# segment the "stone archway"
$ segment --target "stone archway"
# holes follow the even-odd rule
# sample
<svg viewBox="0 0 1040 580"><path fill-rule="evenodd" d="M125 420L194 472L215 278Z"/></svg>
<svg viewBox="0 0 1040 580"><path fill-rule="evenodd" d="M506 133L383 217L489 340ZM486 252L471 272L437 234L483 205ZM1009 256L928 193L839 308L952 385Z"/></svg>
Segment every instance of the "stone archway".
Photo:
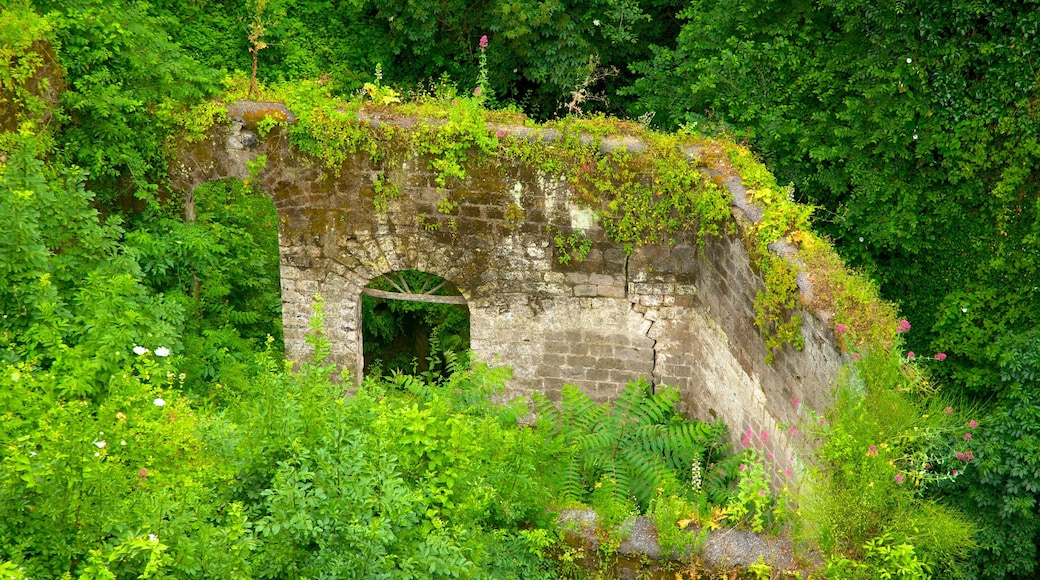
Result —
<svg viewBox="0 0 1040 580"><path fill-rule="evenodd" d="M470 319L468 302L455 284L436 274L415 270L389 272L373 279L362 289L359 298L361 341L359 366L366 375L377 369L381 372L391 371L440 373L446 368L449 358L464 362L470 347Z"/></svg>

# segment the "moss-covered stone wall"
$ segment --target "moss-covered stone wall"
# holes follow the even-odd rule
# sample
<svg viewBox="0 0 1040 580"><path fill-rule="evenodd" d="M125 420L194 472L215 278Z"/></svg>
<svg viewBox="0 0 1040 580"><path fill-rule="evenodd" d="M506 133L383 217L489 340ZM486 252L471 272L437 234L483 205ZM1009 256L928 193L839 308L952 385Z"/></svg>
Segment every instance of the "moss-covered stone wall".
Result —
<svg viewBox="0 0 1040 580"><path fill-rule="evenodd" d="M278 207L286 355L295 360L308 355L305 335L315 293L326 298L326 330L332 342L332 361L358 375L361 369L360 292L375 277L398 270L421 270L442 276L457 285L469 304L473 350L478 358L515 369L506 396L522 396L538 391L557 398L564 384L573 383L598 399L608 399L639 377L680 389L684 411L695 417L724 419L737 443L748 429L776 459L780 472L796 462L794 433L785 427L799 420L793 399L823 409L843 361L826 312L801 314L801 348L768 349L756 323L755 297L766 289L749 253L754 247L747 233L763 217L735 170L703 147L686 148L686 158L733 198L730 227L723 234L703 236L679 229L663 243L625 247L609 238L594 208L577 199L572 177L524 161L495 162L471 158L465 178L444 180L428 159L400 147L400 141L386 140L382 154L355 153L333 168L294 149L280 126L261 138L250 118L259 109L280 110L279 119L293 116L279 104L237 103L229 108L230 124L218 124L203 140L181 145L171 163L174 188L189 192L202 182L222 177L247 177L247 161L266 155L261 185ZM559 139L527 127L489 127L504 139ZM642 148L638 140L608 136L596 140L601 151ZM408 129L416 119L371 114L362 122ZM809 280L804 274L798 280L806 304ZM394 183L395 195L378 194L387 183ZM794 251L782 243L774 251Z"/></svg>

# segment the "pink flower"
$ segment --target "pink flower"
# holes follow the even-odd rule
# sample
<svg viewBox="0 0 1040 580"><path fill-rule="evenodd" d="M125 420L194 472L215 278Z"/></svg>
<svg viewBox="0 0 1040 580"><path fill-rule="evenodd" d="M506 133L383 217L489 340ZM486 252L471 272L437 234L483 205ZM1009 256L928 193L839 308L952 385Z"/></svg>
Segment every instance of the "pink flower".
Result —
<svg viewBox="0 0 1040 580"><path fill-rule="evenodd" d="M868 450L866 454L868 456L876 456L878 455L878 451L876 446L875 445L871 445Z"/></svg>
<svg viewBox="0 0 1040 580"><path fill-rule="evenodd" d="M487 35L484 35L480 38L479 43L479 47L482 51L487 48L488 44L488 39Z"/></svg>
<svg viewBox="0 0 1040 580"><path fill-rule="evenodd" d="M900 320L897 326L897 333L903 333L907 332L911 329L911 325L908 320L904 319Z"/></svg>
<svg viewBox="0 0 1040 580"><path fill-rule="evenodd" d="M913 351L909 351L907 354L907 358L909 359L913 359L915 357L915 353Z"/></svg>
<svg viewBox="0 0 1040 580"><path fill-rule="evenodd" d="M957 459L963 461L967 460L966 459L966 455L962 452L957 452L956 455Z"/></svg>
<svg viewBox="0 0 1040 580"><path fill-rule="evenodd" d="M768 453L767 455L767 459L772 460L773 460L775 456L774 455L773 453Z"/></svg>
<svg viewBox="0 0 1040 580"><path fill-rule="evenodd" d="M944 409L944 413L949 416L953 414L954 410L951 406L949 406Z"/></svg>
<svg viewBox="0 0 1040 580"><path fill-rule="evenodd" d="M741 472L742 471L745 471L747 468L746 464L741 463L739 468Z"/></svg>
<svg viewBox="0 0 1040 580"><path fill-rule="evenodd" d="M496 137L501 138L504 136L504 132L502 130L498 130L497 132L496 130Z"/></svg>
<svg viewBox="0 0 1040 580"><path fill-rule="evenodd" d="M148 475L148 471L146 468L142 467L138 472L137 474L140 479L146 479Z"/></svg>
<svg viewBox="0 0 1040 580"><path fill-rule="evenodd" d="M932 467L933 466L929 463L925 463L924 466L925 469L931 469Z"/></svg>
<svg viewBox="0 0 1040 580"><path fill-rule="evenodd" d="M765 489L761 489L758 494L762 497L766 496L766 492L767 493Z"/></svg>
<svg viewBox="0 0 1040 580"><path fill-rule="evenodd" d="M860 360L861 356L859 353L854 353L852 354L852 358L855 362L856 361Z"/></svg>
<svg viewBox="0 0 1040 580"><path fill-rule="evenodd" d="M964 434L964 439L967 440L971 440L972 438L972 434L969 432L968 432Z"/></svg>
<svg viewBox="0 0 1040 580"><path fill-rule="evenodd" d="M741 440L742 446L746 448L747 447L749 447L751 443L750 439L746 434Z"/></svg>
<svg viewBox="0 0 1040 580"><path fill-rule="evenodd" d="M904 476L902 474L898 474L894 476L894 480L896 484L903 484L904 480Z"/></svg>
<svg viewBox="0 0 1040 580"><path fill-rule="evenodd" d="M473 96L477 97L481 95L483 91L482 87L478 86L474 89L473 94Z"/></svg>
<svg viewBox="0 0 1040 580"><path fill-rule="evenodd" d="M951 475L956 476L958 474L958 470L955 469L951 471Z"/></svg>
<svg viewBox="0 0 1040 580"><path fill-rule="evenodd" d="M944 353L941 352L934 355L934 359L940 361L944 361L947 357L948 356Z"/></svg>
<svg viewBox="0 0 1040 580"><path fill-rule="evenodd" d="M791 469L785 469L784 472L785 476L791 477L792 473Z"/></svg>
<svg viewBox="0 0 1040 580"><path fill-rule="evenodd" d="M844 324L844 323L840 323L836 325L835 330L836 334L840 336L846 333L848 329L847 325Z"/></svg>
<svg viewBox="0 0 1040 580"><path fill-rule="evenodd" d="M796 425L791 425L789 429L790 433L794 433L798 431L798 429Z"/></svg>
<svg viewBox="0 0 1040 580"><path fill-rule="evenodd" d="M823 425L825 425L825 419L821 418L818 420L818 424L822 426Z"/></svg>
<svg viewBox="0 0 1040 580"><path fill-rule="evenodd" d="M760 435L760 439L764 442L768 442L768 432L764 430L763 430Z"/></svg>
<svg viewBox="0 0 1040 580"><path fill-rule="evenodd" d="M800 400L797 398L793 398L792 400L792 404L795 406L797 406L800 404Z"/></svg>
<svg viewBox="0 0 1040 580"><path fill-rule="evenodd" d="M966 459L968 462L972 461L974 457L972 451L968 450L965 454Z"/></svg>
<svg viewBox="0 0 1040 580"><path fill-rule="evenodd" d="M976 421L975 420L971 420L968 424L970 428L975 429L973 428L977 428L978 425Z"/></svg>

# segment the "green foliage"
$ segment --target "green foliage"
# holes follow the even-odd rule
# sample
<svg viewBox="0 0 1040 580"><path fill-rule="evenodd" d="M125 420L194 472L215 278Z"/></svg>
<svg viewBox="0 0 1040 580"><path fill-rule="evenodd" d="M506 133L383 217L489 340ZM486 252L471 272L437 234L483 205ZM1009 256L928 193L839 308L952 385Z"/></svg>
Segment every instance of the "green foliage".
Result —
<svg viewBox="0 0 1040 580"><path fill-rule="evenodd" d="M256 554L261 576L313 576L320 573L398 578L432 578L466 576L541 578L553 577L539 551L546 547L544 537L532 531L548 524L545 506L549 491L539 479L540 465L548 459L539 433L502 420L487 396L499 390L508 374L482 367L456 373L439 389L415 377L398 375L392 383L369 379L347 400L323 370L319 356L296 374L281 373L271 362L228 414L230 421L216 424L224 460L237 466L231 494L245 505L259 543Z"/></svg>
<svg viewBox="0 0 1040 580"><path fill-rule="evenodd" d="M600 495L604 501L627 503L631 497L640 511L646 512L651 499L662 489L674 490L687 478L692 462L696 460L702 465L722 461L725 451L725 427L720 423L710 424L686 420L674 409L679 393L666 388L654 393L644 381L630 383L625 392L612 405L598 405L576 387L565 385L560 407L553 406L544 396L534 395L539 428L547 431L549 439L567 458L560 463L561 498L574 502L583 502Z"/></svg>
<svg viewBox="0 0 1040 580"><path fill-rule="evenodd" d="M561 264L568 265L573 259L580 263L585 259L591 249L591 240L580 231L573 231L570 236L565 236L562 231L557 231L554 237L557 250L557 261Z"/></svg>
<svg viewBox="0 0 1040 580"><path fill-rule="evenodd" d="M376 143L357 122L357 112L361 104L360 100L344 102L331 96L328 86L309 80L280 87L278 94L296 117L296 123L289 126L289 136L297 148L318 158L336 174L348 155L358 151L368 152L370 156L376 156Z"/></svg>
<svg viewBox="0 0 1040 580"><path fill-rule="evenodd" d="M93 194L84 189L81 171L46 165L37 158L40 142L26 134L13 139L6 164L0 164L0 221L8 225L0 236L0 274L6 282L0 290L0 309L3 313L0 351L5 362L28 361L54 371L65 394L75 396L97 393L130 356L129 347L135 344L174 346L175 330L183 314L176 303L150 294L141 282L142 273L137 262L118 243L124 232L115 216L103 221L93 206Z"/></svg>
<svg viewBox="0 0 1040 580"><path fill-rule="evenodd" d="M679 232L689 232L696 236L718 234L728 217L729 201L723 189L707 179L683 154L683 143L677 138L644 132L639 135L648 142L648 150L635 155L619 151L597 156L586 149L578 148L575 152L578 156L570 169L569 180L573 183L578 201L596 209L608 237L631 252L635 246L650 244L672 244ZM588 130L610 131L610 124L605 121L598 127L593 122L575 123L569 130L579 132Z"/></svg>
<svg viewBox="0 0 1040 580"><path fill-rule="evenodd" d="M447 109L447 117L443 123L433 127L422 122L411 136L411 147L418 153L431 156L431 166L437 175L436 182L441 187L446 187L448 179L462 179L466 177L465 165L471 153L479 157L486 157L498 149L498 141L496 136L488 131L485 122L485 115L480 103L480 99L456 99L450 92L440 95L441 100L451 100L452 106Z"/></svg>
<svg viewBox="0 0 1040 580"><path fill-rule="evenodd" d="M153 199L156 183L163 179L166 167L162 149L166 129L155 121L153 111L172 101L189 106L217 89L214 72L202 67L170 40L165 31L171 20L154 13L148 4L94 0L53 1L41 0L33 4L55 22L55 39L59 46L60 61L66 75L67 87L61 98L65 116L59 143L63 158L86 169L94 183L104 184L99 188L104 203L112 202L115 194L131 191L140 199Z"/></svg>
<svg viewBox="0 0 1040 580"><path fill-rule="evenodd" d="M498 103L514 103L544 119L557 113L563 100L585 80L589 55L597 55L604 69L616 69L626 81L631 77L626 64L649 57L648 45L669 43L677 30L672 14L681 5L668 1L596 0L585 3L496 3L477 5L454 2L438 3L386 0L337 3L292 0L281 3L283 15L266 23L263 40L267 46L258 55L258 76L267 83L324 77L333 92L346 95L363 88L380 62L387 68L386 85L414 89L446 73L459 81L466 96L478 86ZM170 31L176 42L211 68L251 69L248 38L251 15L245 3L226 0L213 3L163 3L156 11L171 19ZM591 87L616 99L613 85ZM485 51L478 46L482 34L491 39ZM620 111L621 104L608 101L602 107Z"/></svg>
<svg viewBox="0 0 1040 580"><path fill-rule="evenodd" d="M547 554L555 542L543 465L552 460L540 432L516 426L516 417L527 410L493 405L487 398L499 392L509 372L480 366L456 372L440 387L403 375L390 382L369 381L347 400L340 385L329 381L328 341L317 332L309 337L316 355L293 374L269 352L258 358L256 372L219 414L205 412L177 393L181 379L165 349L138 349L97 400L63 397L59 377L26 363L4 364L0 371L0 440L5 441L0 462L0 560L6 575L31 577L162 577L183 578L310 577L322 574L400 578L482 577L497 578L556 578ZM313 326L320 332L322 316L319 300Z"/></svg>
<svg viewBox="0 0 1040 580"><path fill-rule="evenodd" d="M685 558L694 553L696 549L705 539L711 528L705 524L697 533L686 529L687 525L701 519L701 515L707 510L706 496L702 493L691 497L682 490L671 490L671 492L660 493L653 499L650 510L656 529L658 543L663 553L676 558Z"/></svg>
<svg viewBox="0 0 1040 580"><path fill-rule="evenodd" d="M887 533L867 541L863 546L864 560L860 561L838 558L828 560L825 572L827 578L842 579L878 579L901 578L924 580L932 577L930 567L919 560L911 544L892 545L892 539Z"/></svg>
<svg viewBox="0 0 1040 580"><path fill-rule="evenodd" d="M191 406L174 391L173 368L168 359L145 353L129 361L108 383L107 395L98 402L64 395L60 376L22 363L2 366L0 380L4 382L0 397L0 440L4 441L0 474L0 559L16 563L31 577L60 577L64 573L94 577L146 577L159 573L179 577L233 578L251 574L247 557L252 541L239 504L225 502L220 490L230 474L195 435L198 422Z"/></svg>
<svg viewBox="0 0 1040 580"><path fill-rule="evenodd" d="M774 493L771 487L770 475L765 458L756 450L748 450L744 457L745 462L740 465L740 476L736 488L729 494L722 512L728 522L735 526L745 526L755 532L761 532L767 529L775 533L780 531L782 526L786 524L789 516L786 488L779 494Z"/></svg>
<svg viewBox="0 0 1040 580"><path fill-rule="evenodd" d="M141 227L127 233L125 247L140 265L148 285L153 292L178 305L188 314L182 330L184 359L181 368L188 376L184 386L195 395L202 395L213 382L227 386L247 379L247 368L253 364L253 353L261 349L269 335L280 348L282 332L276 211L272 203L259 192L235 179L201 185L194 193L196 221L189 223L176 216L158 214L143 222Z"/></svg>
<svg viewBox="0 0 1040 580"><path fill-rule="evenodd" d="M765 340L768 351L766 362L771 363L775 352L785 344L790 344L799 351L803 346L803 339L801 331L802 315L790 314L799 304L797 299L799 294L796 282L796 273L791 265L782 257L769 254L765 257L764 280L765 291L759 290L756 294L755 303L755 323Z"/></svg>
<svg viewBox="0 0 1040 580"><path fill-rule="evenodd" d="M45 70L46 60L50 55L46 41L53 33L54 24L51 20L36 14L27 4L4 6L0 13L0 107L4 112L0 116L0 130L12 130L25 120L38 120L48 107L44 94L51 88L52 79L46 78L34 79Z"/></svg>
<svg viewBox="0 0 1040 580"><path fill-rule="evenodd" d="M976 469L969 471L966 477L950 483L947 492L963 509L974 514L981 528L978 537L979 548L970 563L969 576L983 578L1026 577L1036 573L1040 540L1040 405L1037 386L1040 379L1040 335L1034 330L1001 344L1001 375L1004 385L1001 395L980 419L974 452Z"/></svg>
<svg viewBox="0 0 1040 580"><path fill-rule="evenodd" d="M817 540L826 553L862 560L867 557L864 548L872 539L890 536L892 544L912 546L916 559L938 574L951 574L962 568L974 544L975 527L962 512L934 500L941 487L974 469L973 460L981 435L968 423L971 411L958 410L938 396L928 396L926 380L914 365L896 353L868 353L848 376L826 421L806 411L814 435L823 439L818 454L820 462L813 490L803 507L805 531Z"/></svg>
<svg viewBox="0 0 1040 580"><path fill-rule="evenodd" d="M389 208L389 203L400 195L400 189L398 185L384 174L380 174L373 183L373 187L375 195L373 201L376 211L384 212Z"/></svg>
<svg viewBox="0 0 1040 580"><path fill-rule="evenodd" d="M821 311L835 313L834 328L837 345L842 351L890 351L895 347L898 330L897 314L895 305L880 299L878 285L861 272L850 271L835 252L829 242L810 232L799 232L795 238L800 250L799 257L807 267L812 285L812 306Z"/></svg>

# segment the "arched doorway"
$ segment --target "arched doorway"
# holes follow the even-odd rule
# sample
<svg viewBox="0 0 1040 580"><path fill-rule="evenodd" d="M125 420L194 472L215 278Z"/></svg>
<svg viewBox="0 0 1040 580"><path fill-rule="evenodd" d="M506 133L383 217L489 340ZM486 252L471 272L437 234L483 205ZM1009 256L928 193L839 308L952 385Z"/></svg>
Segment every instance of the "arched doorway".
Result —
<svg viewBox="0 0 1040 580"><path fill-rule="evenodd" d="M466 364L470 345L470 317L467 303L456 285L437 275L416 270L402 270L388 273L371 280L361 292L361 304L363 371L365 375L399 372L409 374L422 374L434 379L444 376L445 371L454 364Z"/></svg>

